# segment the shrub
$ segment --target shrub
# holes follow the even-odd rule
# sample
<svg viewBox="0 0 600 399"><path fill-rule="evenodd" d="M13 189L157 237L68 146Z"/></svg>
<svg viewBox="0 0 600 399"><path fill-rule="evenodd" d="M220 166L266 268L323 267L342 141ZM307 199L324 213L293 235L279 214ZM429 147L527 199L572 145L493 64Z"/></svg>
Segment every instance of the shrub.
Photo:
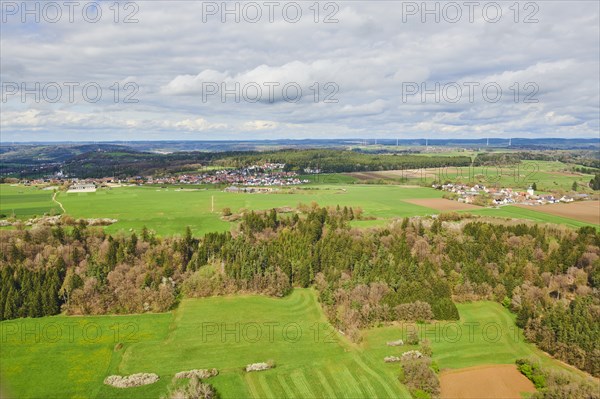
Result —
<svg viewBox="0 0 600 399"><path fill-rule="evenodd" d="M418 334L414 331L409 331L407 336L406 343L408 345L416 345L419 343L419 339Z"/></svg>
<svg viewBox="0 0 600 399"><path fill-rule="evenodd" d="M250 364L245 367L245 371L247 372L260 371L267 370L272 368L275 366L274 361L270 360L266 362Z"/></svg>
<svg viewBox="0 0 600 399"><path fill-rule="evenodd" d="M419 359L423 357L423 354L419 351L415 350L411 350L411 351L404 352L402 355L402 360L410 360Z"/></svg>
<svg viewBox="0 0 600 399"><path fill-rule="evenodd" d="M517 367L521 373L531 380L538 390L532 397L538 399L560 399L564 398L577 399L600 399L600 394L597 381L590 377L585 377L577 378L572 375L565 372L549 369L544 369L535 359L518 359L516 362Z"/></svg>
<svg viewBox="0 0 600 399"><path fill-rule="evenodd" d="M178 372L174 377L178 379L187 378L195 378L204 379L212 377L218 375L218 370L214 368L212 369L195 369L187 371Z"/></svg>
<svg viewBox="0 0 600 399"><path fill-rule="evenodd" d="M433 353L432 354L432 349L429 340L425 339L424 339L421 344L421 352L424 356L431 357Z"/></svg>
<svg viewBox="0 0 600 399"><path fill-rule="evenodd" d="M125 388L134 387L152 384L159 380L159 376L155 374L151 373L139 373L126 376L111 375L105 378L104 384L112 386L118 388Z"/></svg>
<svg viewBox="0 0 600 399"><path fill-rule="evenodd" d="M431 366L431 359L427 357L417 358L405 358L403 355L402 362L404 384L409 388L412 395L416 397L436 397L439 395L440 387L439 381L437 376L430 366ZM423 396L424 392L427 396Z"/></svg>
<svg viewBox="0 0 600 399"><path fill-rule="evenodd" d="M387 342L387 346L393 346L391 347L400 346L404 345L404 341L402 339L398 339L400 340L392 341Z"/></svg>
<svg viewBox="0 0 600 399"><path fill-rule="evenodd" d="M201 382L198 377L193 377L187 385L176 390L171 392L168 398L171 399L214 399L219 398L215 390L211 385Z"/></svg>

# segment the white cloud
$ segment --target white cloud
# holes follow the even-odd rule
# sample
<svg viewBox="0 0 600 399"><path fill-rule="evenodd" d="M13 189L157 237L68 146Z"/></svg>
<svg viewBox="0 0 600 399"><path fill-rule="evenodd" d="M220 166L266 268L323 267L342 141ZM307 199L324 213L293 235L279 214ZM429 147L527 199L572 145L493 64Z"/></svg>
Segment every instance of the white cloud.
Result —
<svg viewBox="0 0 600 399"><path fill-rule="evenodd" d="M138 24L115 24L108 8L101 23L21 23L19 18L3 23L0 44L2 51L0 79L4 82L80 82L97 82L103 87L103 98L97 103L76 102L40 103L14 96L2 103L2 140L17 138L42 139L174 138L200 134L204 138L235 138L239 131L254 131L256 137L348 137L414 135L457 137L485 136L491 132L504 137L558 135L594 137L598 135L600 102L599 86L600 76L600 3L583 1L539 3L538 24L514 23L511 2L502 3L503 19L495 25L484 21L479 7L474 24L464 18L458 23L420 23L420 14L402 23L402 7L390 7L387 1L339 2L338 23L314 23L308 6L303 10L306 18L294 25L276 17L276 23L221 23L219 17L202 24L202 2L171 2L166 13L164 2L139 2ZM494 104L477 97L474 102L421 101L417 96L409 103L402 102L402 83L425 81L429 85L450 82L497 82L503 89L502 100ZM203 82L232 84L298 83L302 89L301 102L286 102L280 90L275 90L275 101L238 102L216 95L206 102L201 96ZM537 103L523 103L524 85L530 81L538 85ZM125 103L123 87L128 81L138 84L137 103ZM121 88L119 101L115 104L112 88L116 81ZM512 87L519 82L520 101L514 101ZM327 81L337 84L335 93L324 88ZM338 102L323 102L329 94ZM262 100L269 99L265 90Z"/></svg>
<svg viewBox="0 0 600 399"><path fill-rule="evenodd" d="M252 120L254 121L249 121L244 123L243 125L243 129L246 130L269 130L277 128L279 125L277 122L261 120Z"/></svg>

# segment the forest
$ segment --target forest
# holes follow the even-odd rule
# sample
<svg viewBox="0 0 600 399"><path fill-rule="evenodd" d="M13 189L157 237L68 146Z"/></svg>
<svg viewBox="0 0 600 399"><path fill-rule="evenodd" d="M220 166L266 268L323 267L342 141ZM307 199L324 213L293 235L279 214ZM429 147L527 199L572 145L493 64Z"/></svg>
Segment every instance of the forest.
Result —
<svg viewBox="0 0 600 399"><path fill-rule="evenodd" d="M354 341L361 340L361 328L399 320L421 321L458 319L457 302L493 299L515 312L527 338L558 358L594 375L600 375L600 350L594 347L600 340L600 234L595 228L583 227L576 231L564 227L482 222L453 214L442 214L435 218L408 218L385 227L358 230L350 227L349 222L361 217L360 210L345 207L323 208L314 203L288 213L272 211L245 213L238 228L231 232L194 237L189 228L181 237L159 238L145 228L140 235L123 233L112 236L71 218L64 218L65 225L5 231L0 246L0 318L7 319L58 314L91 314L157 312L173 309L181 298L249 292L282 297L295 287L314 286L327 316L333 325Z"/></svg>
<svg viewBox="0 0 600 399"><path fill-rule="evenodd" d="M240 167L265 162L285 163L289 170L301 171L306 168L317 169L323 172L332 173L389 170L427 168L450 166L467 166L471 164L471 159L467 156L450 156L442 155L429 157L420 155L398 154L369 154L358 151L354 151L327 149L310 149L306 150L286 150L229 156L217 162L236 167Z"/></svg>

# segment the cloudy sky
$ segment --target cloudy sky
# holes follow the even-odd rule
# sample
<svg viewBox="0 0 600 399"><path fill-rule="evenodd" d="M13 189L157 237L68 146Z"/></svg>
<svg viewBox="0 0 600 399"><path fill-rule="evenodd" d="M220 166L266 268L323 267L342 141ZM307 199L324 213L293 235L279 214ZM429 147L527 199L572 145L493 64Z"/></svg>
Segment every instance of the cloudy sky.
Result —
<svg viewBox="0 0 600 399"><path fill-rule="evenodd" d="M26 11L21 2L2 1L1 29L2 141L187 139L351 138L598 137L600 126L600 3L596 1L464 2L339 1L253 2L151 1L79 3L70 8L62 3L28 1Z"/></svg>

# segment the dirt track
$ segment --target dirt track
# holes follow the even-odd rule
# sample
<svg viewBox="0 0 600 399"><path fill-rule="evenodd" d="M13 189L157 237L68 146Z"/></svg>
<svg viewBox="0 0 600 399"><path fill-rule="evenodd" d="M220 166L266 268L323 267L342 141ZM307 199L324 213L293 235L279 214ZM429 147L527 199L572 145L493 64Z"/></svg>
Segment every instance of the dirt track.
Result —
<svg viewBox="0 0 600 399"><path fill-rule="evenodd" d="M431 199L413 199L403 200L406 202L430 208L441 211L448 211L467 210L480 209L480 207L475 205L467 204L456 201L440 198L435 198Z"/></svg>
<svg viewBox="0 0 600 399"><path fill-rule="evenodd" d="M573 219L590 223L600 224L600 201L578 201L578 202L554 204L550 204L537 206L517 205L518 206L524 208L549 214Z"/></svg>
<svg viewBox="0 0 600 399"><path fill-rule="evenodd" d="M516 365L486 365L442 372L440 376L441 388L441 399L479 399L483 398L498 399L521 399L520 392L536 392L535 388L531 382L517 370Z"/></svg>

